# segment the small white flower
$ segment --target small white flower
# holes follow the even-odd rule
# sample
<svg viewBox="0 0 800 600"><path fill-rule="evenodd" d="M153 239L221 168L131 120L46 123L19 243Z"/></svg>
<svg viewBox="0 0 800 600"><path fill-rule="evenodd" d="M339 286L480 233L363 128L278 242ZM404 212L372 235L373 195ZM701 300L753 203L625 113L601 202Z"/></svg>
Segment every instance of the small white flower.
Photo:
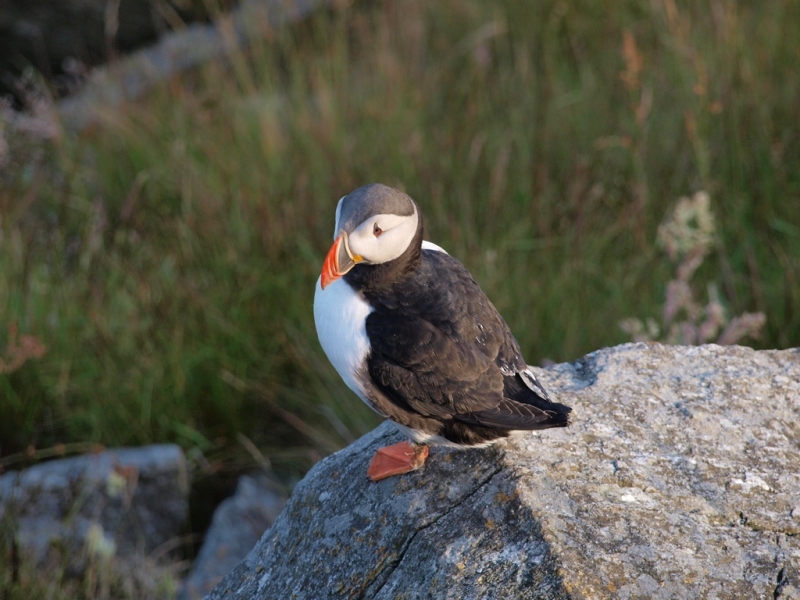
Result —
<svg viewBox="0 0 800 600"><path fill-rule="evenodd" d="M102 526L97 523L95 523L90 526L86 536L85 543L87 554L91 557L106 560L114 556L116 549L116 544L111 538L107 537Z"/></svg>

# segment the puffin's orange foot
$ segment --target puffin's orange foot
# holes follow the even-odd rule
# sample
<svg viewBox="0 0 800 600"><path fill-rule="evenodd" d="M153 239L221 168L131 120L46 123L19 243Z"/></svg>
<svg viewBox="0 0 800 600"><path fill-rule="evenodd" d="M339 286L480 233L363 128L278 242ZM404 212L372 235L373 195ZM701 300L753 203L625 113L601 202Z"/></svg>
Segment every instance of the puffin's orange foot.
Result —
<svg viewBox="0 0 800 600"><path fill-rule="evenodd" d="M385 478L414 471L423 465L429 453L428 447L424 445L412 445L407 440L396 444L378 449L373 457L367 472L368 478L373 481L379 481Z"/></svg>

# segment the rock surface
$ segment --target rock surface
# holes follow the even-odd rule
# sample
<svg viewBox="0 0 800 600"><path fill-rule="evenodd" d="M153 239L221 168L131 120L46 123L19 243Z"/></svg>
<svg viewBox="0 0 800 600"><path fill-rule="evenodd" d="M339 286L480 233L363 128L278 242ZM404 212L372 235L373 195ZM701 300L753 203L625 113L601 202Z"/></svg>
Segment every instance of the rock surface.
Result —
<svg viewBox="0 0 800 600"><path fill-rule="evenodd" d="M180 597L183 600L198 600L208 594L219 581L241 561L254 546L264 532L277 519L286 501L276 494L265 478L246 475L240 478L235 494L221 503L214 513L211 525L196 559L191 572L185 581Z"/></svg>
<svg viewBox="0 0 800 600"><path fill-rule="evenodd" d="M84 557L86 551L122 557L147 554L182 533L188 511L189 486L186 461L180 447L173 445L153 445L140 448L119 449L43 463L24 470L0 476L0 523L4 529L10 528L18 544L39 563L45 562L50 552L66 549L76 560Z"/></svg>
<svg viewBox="0 0 800 600"><path fill-rule="evenodd" d="M390 424L384 424L349 447L318 463L296 488L283 513L250 554L217 587L208 599L443 598L540 598L789 599L800 595L800 350L756 352L745 347L673 347L654 344L630 344L595 352L574 363L557 365L539 375L553 396L575 408L575 425L569 429L521 435L491 448L455 451L435 447L422 471L373 484L364 475L375 448L401 439Z"/></svg>

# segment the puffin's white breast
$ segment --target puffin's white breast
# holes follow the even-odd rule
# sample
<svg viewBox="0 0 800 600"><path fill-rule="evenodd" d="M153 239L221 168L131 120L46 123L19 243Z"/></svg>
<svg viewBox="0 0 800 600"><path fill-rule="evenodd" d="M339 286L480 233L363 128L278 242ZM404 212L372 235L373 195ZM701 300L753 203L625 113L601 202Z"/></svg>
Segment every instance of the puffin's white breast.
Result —
<svg viewBox="0 0 800 600"><path fill-rule="evenodd" d="M372 408L373 404L368 398L364 384L359 377L359 372L367 377L365 361L371 349L365 326L366 318L374 310L364 298L342 279L335 280L322 291L321 278L317 279L314 303L314 313L315 323L320 343L329 360L349 388ZM447 253L442 248L428 241L423 241L422 248Z"/></svg>
<svg viewBox="0 0 800 600"><path fill-rule="evenodd" d="M361 295L342 279L335 280L323 290L319 279L317 279L314 303L314 318L319 340L323 349L331 363L349 388L355 392L363 401L372 406L366 396L364 387L358 376L359 371L364 372L365 366L364 362L370 350L370 345L365 326L366 319L373 309Z"/></svg>

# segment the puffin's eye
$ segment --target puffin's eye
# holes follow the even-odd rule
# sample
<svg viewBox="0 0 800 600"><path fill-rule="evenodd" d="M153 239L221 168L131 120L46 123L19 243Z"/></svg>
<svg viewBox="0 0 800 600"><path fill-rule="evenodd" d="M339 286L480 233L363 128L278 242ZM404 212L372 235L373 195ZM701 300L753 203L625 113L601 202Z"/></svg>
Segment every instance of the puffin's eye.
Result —
<svg viewBox="0 0 800 600"><path fill-rule="evenodd" d="M374 224L373 233L376 237L380 236L383 232L383 231L378 225L376 221Z"/></svg>

